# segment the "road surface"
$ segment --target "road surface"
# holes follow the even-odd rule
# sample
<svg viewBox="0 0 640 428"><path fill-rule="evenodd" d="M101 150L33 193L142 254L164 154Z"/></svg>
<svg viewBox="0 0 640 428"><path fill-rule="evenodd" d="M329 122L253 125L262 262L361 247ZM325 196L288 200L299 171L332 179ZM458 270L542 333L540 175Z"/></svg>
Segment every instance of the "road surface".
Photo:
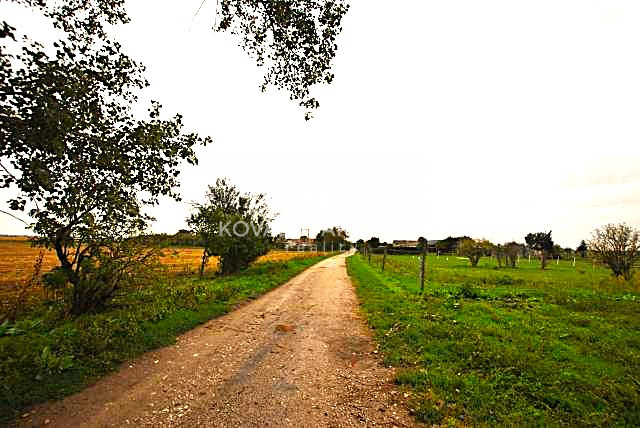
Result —
<svg viewBox="0 0 640 428"><path fill-rule="evenodd" d="M41 405L17 421L21 426L100 427L115 426L292 427L416 426L406 410L406 395L394 390L391 369L382 367L365 323L359 313L357 299L346 271L344 254L314 265L282 286L226 315L211 321L179 337L176 345L149 352L83 391L58 402Z"/></svg>

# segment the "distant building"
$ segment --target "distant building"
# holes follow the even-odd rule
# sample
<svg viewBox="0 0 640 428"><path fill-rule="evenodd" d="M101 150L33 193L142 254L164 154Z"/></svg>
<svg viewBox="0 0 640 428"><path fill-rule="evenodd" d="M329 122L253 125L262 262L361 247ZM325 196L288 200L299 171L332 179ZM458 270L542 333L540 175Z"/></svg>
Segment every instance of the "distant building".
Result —
<svg viewBox="0 0 640 428"><path fill-rule="evenodd" d="M314 239L308 239L304 240L300 239L286 239L286 244L287 244L292 247L294 246L303 245L312 245L316 244L316 240Z"/></svg>
<svg viewBox="0 0 640 428"><path fill-rule="evenodd" d="M417 240L393 240L393 246L399 248L414 248L418 247L419 243ZM437 252L436 244L439 240L427 240L427 252Z"/></svg>
<svg viewBox="0 0 640 428"><path fill-rule="evenodd" d="M415 247L419 244L417 240L394 240L393 242L393 246L396 247Z"/></svg>

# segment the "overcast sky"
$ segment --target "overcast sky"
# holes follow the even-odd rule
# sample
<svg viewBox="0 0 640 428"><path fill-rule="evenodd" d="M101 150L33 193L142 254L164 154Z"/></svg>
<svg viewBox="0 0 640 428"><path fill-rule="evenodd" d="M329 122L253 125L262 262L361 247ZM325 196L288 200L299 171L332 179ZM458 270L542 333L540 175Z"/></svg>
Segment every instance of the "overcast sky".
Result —
<svg viewBox="0 0 640 428"><path fill-rule="evenodd" d="M181 169L183 203L166 200L151 211L157 218L153 231L172 233L184 227L190 201L202 199L207 185L226 176L243 191L266 192L279 216L272 229L298 238L301 228L310 228L312 236L327 226L340 225L355 239L379 236L382 240L427 238L438 239L462 234L494 241L523 240L525 233L552 229L555 242L574 247L601 224L623 221L640 226L640 5L636 0L541 0L395 1L351 0L334 64L335 82L313 90L322 105L312 121L304 122L304 111L279 90L259 91L263 71L240 49L234 36L212 32L215 0L207 0L199 14L192 20L201 0L128 0L127 9L133 22L113 30L126 52L146 65L151 86L144 96L162 102L167 114L183 113L188 130L213 137L213 145L198 150L200 165ZM20 223L0 214L0 234L25 233Z"/></svg>

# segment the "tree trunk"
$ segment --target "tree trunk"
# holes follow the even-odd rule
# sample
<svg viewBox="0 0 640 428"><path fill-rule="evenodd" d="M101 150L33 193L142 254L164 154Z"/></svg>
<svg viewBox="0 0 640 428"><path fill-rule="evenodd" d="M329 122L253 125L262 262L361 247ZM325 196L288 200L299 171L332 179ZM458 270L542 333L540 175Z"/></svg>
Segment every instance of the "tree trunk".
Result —
<svg viewBox="0 0 640 428"><path fill-rule="evenodd" d="M208 260L209 257L206 249L204 249L203 252L200 266L199 273L200 278L203 278L204 274L204 271L207 264Z"/></svg>

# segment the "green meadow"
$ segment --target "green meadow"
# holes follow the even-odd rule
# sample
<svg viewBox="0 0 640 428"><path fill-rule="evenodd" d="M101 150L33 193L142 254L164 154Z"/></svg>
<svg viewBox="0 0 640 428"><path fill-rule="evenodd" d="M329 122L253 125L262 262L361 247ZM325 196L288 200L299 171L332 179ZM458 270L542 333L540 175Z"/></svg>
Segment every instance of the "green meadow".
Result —
<svg viewBox="0 0 640 428"><path fill-rule="evenodd" d="M491 258L482 259L477 268L471 268L466 260L453 256L428 256L425 293L421 295L418 279L419 261L417 256L386 256L385 271L381 271L382 255L373 255L370 262L360 254L348 258L348 270L354 281L362 306L386 364L397 368L396 382L410 395L411 410L418 420L431 424L494 426L640 426L640 290L638 278L629 282L614 279L608 270L583 260L552 262L543 272L537 261L522 259L517 268L498 268Z"/></svg>

